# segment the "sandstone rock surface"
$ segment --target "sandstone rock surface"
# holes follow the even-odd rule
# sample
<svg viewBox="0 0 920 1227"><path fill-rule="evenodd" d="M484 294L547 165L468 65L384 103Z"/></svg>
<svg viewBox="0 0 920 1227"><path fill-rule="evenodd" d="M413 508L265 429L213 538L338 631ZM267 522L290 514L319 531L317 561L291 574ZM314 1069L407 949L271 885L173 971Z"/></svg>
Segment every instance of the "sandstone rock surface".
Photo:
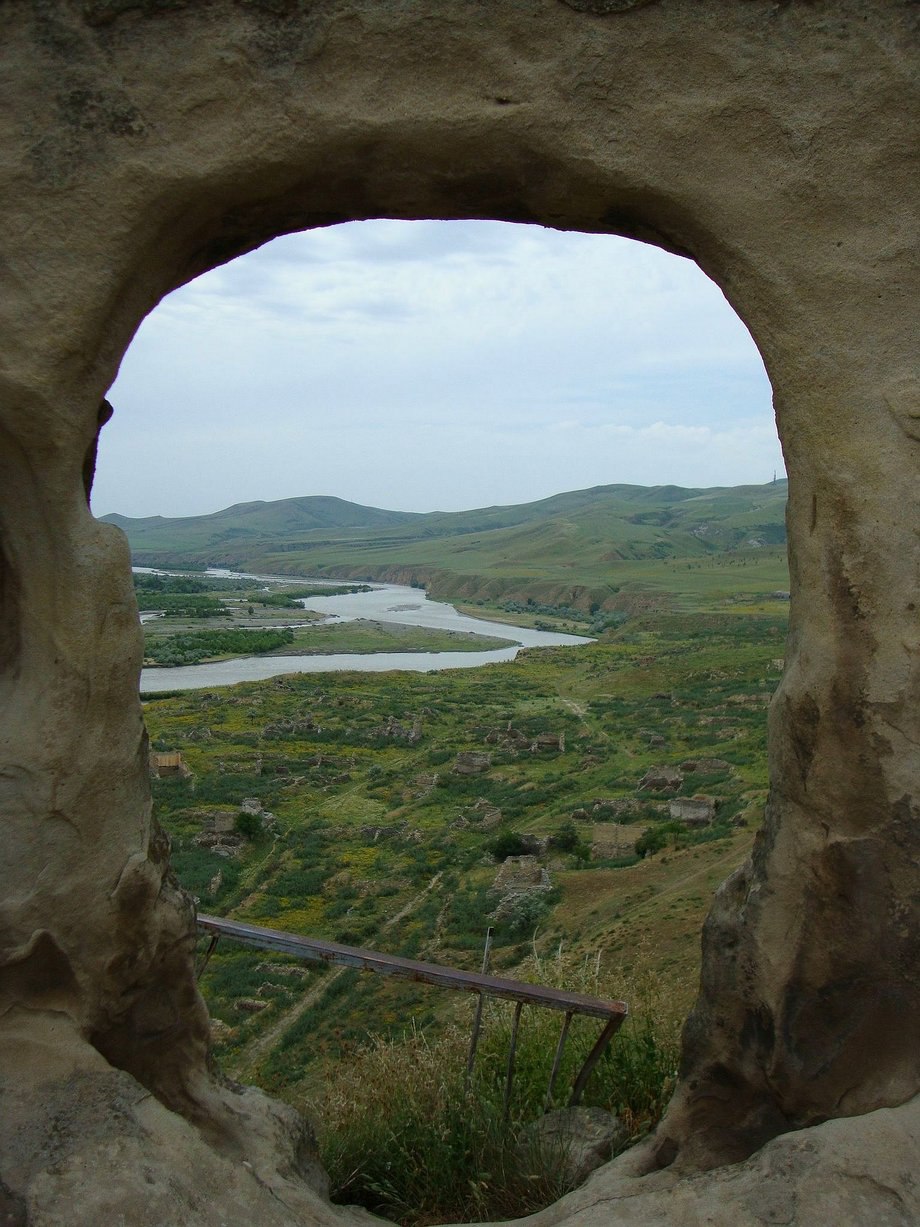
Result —
<svg viewBox="0 0 920 1227"><path fill-rule="evenodd" d="M592 1172L609 1160L614 1148L621 1148L627 1135L626 1127L614 1115L599 1108L576 1106L549 1111L533 1124L527 1135L527 1142L536 1145L538 1156L541 1148L548 1148L552 1151L560 1150L564 1156L563 1167L568 1179L574 1184L582 1184Z"/></svg>
<svg viewBox="0 0 920 1227"><path fill-rule="evenodd" d="M183 1203L174 1221L210 1223L221 1205L228 1223L285 1221L279 1203L257 1202L275 1177L230 1176L225 1155L282 1150L267 1102L246 1112L207 1072L208 1019L192 975L193 908L168 874L166 843L151 817L147 749L137 692L141 644L125 539L87 508L107 392L138 323L170 289L282 232L359 217L488 217L633 236L691 256L716 280L753 333L770 375L790 482L791 623L783 676L769 712L771 801L752 860L720 890L705 930L701 995L686 1028L678 1094L644 1164L693 1170L744 1159L773 1136L833 1117L856 1116L774 1143L751 1161L668 1192L673 1207L720 1189L709 1222L744 1222L725 1207L739 1198L755 1223L757 1183L781 1190L786 1159L811 1155L799 1201L775 1220L808 1223L836 1171L843 1197L901 1214L896 1176L844 1178L843 1137L885 1173L903 1152L907 1103L920 1090L920 889L920 695L917 606L920 555L915 523L920 417L915 358L918 8L906 0L813 0L809 3L592 0L207 0L11 0L0 7L0 793L5 855L0 868L0 1070L34 1155L5 1133L0 1208L13 1215L28 1203L35 1223L115 1221L142 1197L141 1149L160 1155L153 1182L166 1198L170 1162L182 1189L191 1150L204 1197ZM89 1129L54 1169L43 1159L55 1125L41 1106L55 1096L78 1113L75 1077L132 1123L123 1139L92 1148ZM614 1205L623 1222L652 1222L655 1180L678 1178L671 1170ZM307 1190L288 1221L332 1221ZM42 1059L19 1060L23 1017L44 1045ZM881 1130L891 1149L872 1145L870 1130ZM295 1164L285 1180L306 1190Z"/></svg>
<svg viewBox="0 0 920 1227"><path fill-rule="evenodd" d="M673 1169L642 1177L641 1153L629 1152L594 1173L587 1184L545 1211L524 1220L532 1227L653 1227L861 1227L914 1227L920 1216L920 1198L915 1175L915 1157L920 1146L920 1099L900 1107L833 1122L775 1138L747 1161L694 1175L679 1175Z"/></svg>
<svg viewBox="0 0 920 1227"><path fill-rule="evenodd" d="M278 1227L337 1221L345 1227L360 1216L333 1210L325 1200L326 1182L314 1159L312 1135L298 1114L252 1088L214 1085L212 1095L222 1101L225 1120L232 1125L217 1142L161 1103L129 1074L114 1068L82 1038L70 1019L16 1010L4 1016L0 1032L5 1062L0 1073L0 1149L3 1183L19 1203L10 1227L101 1227L160 1227L195 1223L207 1227L247 1223Z"/></svg>

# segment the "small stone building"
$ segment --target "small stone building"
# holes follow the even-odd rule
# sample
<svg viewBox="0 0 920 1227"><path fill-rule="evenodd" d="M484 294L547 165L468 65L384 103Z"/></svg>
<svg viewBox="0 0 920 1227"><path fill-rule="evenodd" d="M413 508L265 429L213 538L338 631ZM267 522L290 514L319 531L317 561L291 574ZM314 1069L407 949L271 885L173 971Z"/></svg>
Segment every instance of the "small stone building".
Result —
<svg viewBox="0 0 920 1227"><path fill-rule="evenodd" d="M534 890L549 890L551 886L549 871L541 866L534 855L508 856L498 869L492 889L498 892L528 892Z"/></svg>
<svg viewBox="0 0 920 1227"><path fill-rule="evenodd" d="M677 798L671 801L669 806L670 818L692 828L709 826L714 819L716 811L716 801L713 797L696 796L691 798Z"/></svg>
<svg viewBox="0 0 920 1227"><path fill-rule="evenodd" d="M155 778L165 778L174 777L187 778L191 776L191 771L183 760L181 752L176 751L168 752L150 752L149 757L150 775Z"/></svg>

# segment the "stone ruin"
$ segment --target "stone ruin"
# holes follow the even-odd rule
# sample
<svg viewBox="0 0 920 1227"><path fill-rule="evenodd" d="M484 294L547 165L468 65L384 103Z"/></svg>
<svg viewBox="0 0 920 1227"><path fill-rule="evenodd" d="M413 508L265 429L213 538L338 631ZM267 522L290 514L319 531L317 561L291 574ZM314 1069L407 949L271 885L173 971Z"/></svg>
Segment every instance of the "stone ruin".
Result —
<svg viewBox="0 0 920 1227"><path fill-rule="evenodd" d="M151 751L149 755L149 766L151 777L158 778L167 778L171 777L184 778L190 778L192 774L179 751L159 752Z"/></svg>
<svg viewBox="0 0 920 1227"><path fill-rule="evenodd" d="M497 922L512 915L522 899L547 893L552 890L553 885L550 871L539 863L537 854L526 854L506 857L497 871L490 893L496 898L495 905L488 918Z"/></svg>
<svg viewBox="0 0 920 1227"><path fill-rule="evenodd" d="M451 770L456 774L470 776L485 774L492 766L491 754L472 751L466 751L457 753Z"/></svg>
<svg viewBox="0 0 920 1227"><path fill-rule="evenodd" d="M535 853L505 857L499 868L493 881L492 892L505 894L510 892L528 893L534 890L548 891L553 887L548 870L541 866Z"/></svg>
<svg viewBox="0 0 920 1227"><path fill-rule="evenodd" d="M705 827L711 825L715 818L717 806L717 800L713 797L698 795L688 798L675 798L669 802L669 817L673 820L679 821L689 827Z"/></svg>
<svg viewBox="0 0 920 1227"><path fill-rule="evenodd" d="M636 786L638 791L647 791L661 793L676 792L681 786L683 782L683 774L679 769L668 765L658 765L649 768Z"/></svg>
<svg viewBox="0 0 920 1227"><path fill-rule="evenodd" d="M535 754L554 751L565 752L565 732L555 733L545 730L533 735L527 735L521 730L514 727L510 720L504 728L492 728L484 737L485 744L498 745L508 752L526 751Z"/></svg>
<svg viewBox="0 0 920 1227"><path fill-rule="evenodd" d="M754 336L771 380L789 478L790 625L783 676L769 708L770 801L751 860L719 890L704 930L700 995L685 1027L679 1086L659 1131L536 1222L574 1224L915 1222L920 1214L913 1174L920 1126L920 986L916 489L920 425L915 362L918 8L907 0L751 0L733 5L686 0L231 0L10 0L0 7L0 234L0 804L4 833L0 983L0 1213L8 1223L330 1224L355 1217L326 1203L306 1128L293 1111L210 1075L207 1013L193 978L194 908L169 875L167 842L151 818L147 749L137 689L142 647L125 539L88 510L99 432L112 410L104 398L137 325L168 291L279 234L353 218L483 218L626 235L692 258L718 283Z"/></svg>

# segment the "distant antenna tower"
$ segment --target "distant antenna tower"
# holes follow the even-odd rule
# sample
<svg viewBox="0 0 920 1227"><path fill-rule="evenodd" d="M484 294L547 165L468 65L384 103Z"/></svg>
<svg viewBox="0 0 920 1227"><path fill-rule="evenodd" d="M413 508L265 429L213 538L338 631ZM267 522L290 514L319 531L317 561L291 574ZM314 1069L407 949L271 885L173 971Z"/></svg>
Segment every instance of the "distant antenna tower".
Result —
<svg viewBox="0 0 920 1227"><path fill-rule="evenodd" d="M772 484L776 484L777 477L776 475L776 471L774 470L773 476L773 480Z"/></svg>

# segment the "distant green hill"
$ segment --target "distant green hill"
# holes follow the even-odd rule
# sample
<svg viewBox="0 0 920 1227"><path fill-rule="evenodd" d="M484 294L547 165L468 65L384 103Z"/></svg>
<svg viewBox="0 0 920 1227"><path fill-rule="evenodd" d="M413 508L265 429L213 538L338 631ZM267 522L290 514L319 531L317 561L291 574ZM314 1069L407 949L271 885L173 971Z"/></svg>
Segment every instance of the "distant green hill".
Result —
<svg viewBox="0 0 920 1227"><path fill-rule="evenodd" d="M212 514L183 518L154 517L135 519L114 514L101 518L125 530L136 557L142 552L166 553L199 558L211 557L210 551L250 550L262 543L278 543L296 535L349 527L380 528L426 518L415 513L394 512L363 506L330 496L308 496L270 502L260 501L237 504Z"/></svg>
<svg viewBox="0 0 920 1227"><path fill-rule="evenodd" d="M617 607L623 601L611 599L624 588L673 588L668 577L681 563L684 570L714 570L706 564L750 559L754 572L764 569L761 586L784 584L786 481L766 485L703 489L612 485L561 494L532 503L452 513L406 513L365 507L335 498L312 496L279 501L239 504L208 516L132 519L114 514L103 518L126 532L137 565L218 566L275 573L386 580L425 585L439 595L493 601L511 598L535 599L558 605Z"/></svg>

